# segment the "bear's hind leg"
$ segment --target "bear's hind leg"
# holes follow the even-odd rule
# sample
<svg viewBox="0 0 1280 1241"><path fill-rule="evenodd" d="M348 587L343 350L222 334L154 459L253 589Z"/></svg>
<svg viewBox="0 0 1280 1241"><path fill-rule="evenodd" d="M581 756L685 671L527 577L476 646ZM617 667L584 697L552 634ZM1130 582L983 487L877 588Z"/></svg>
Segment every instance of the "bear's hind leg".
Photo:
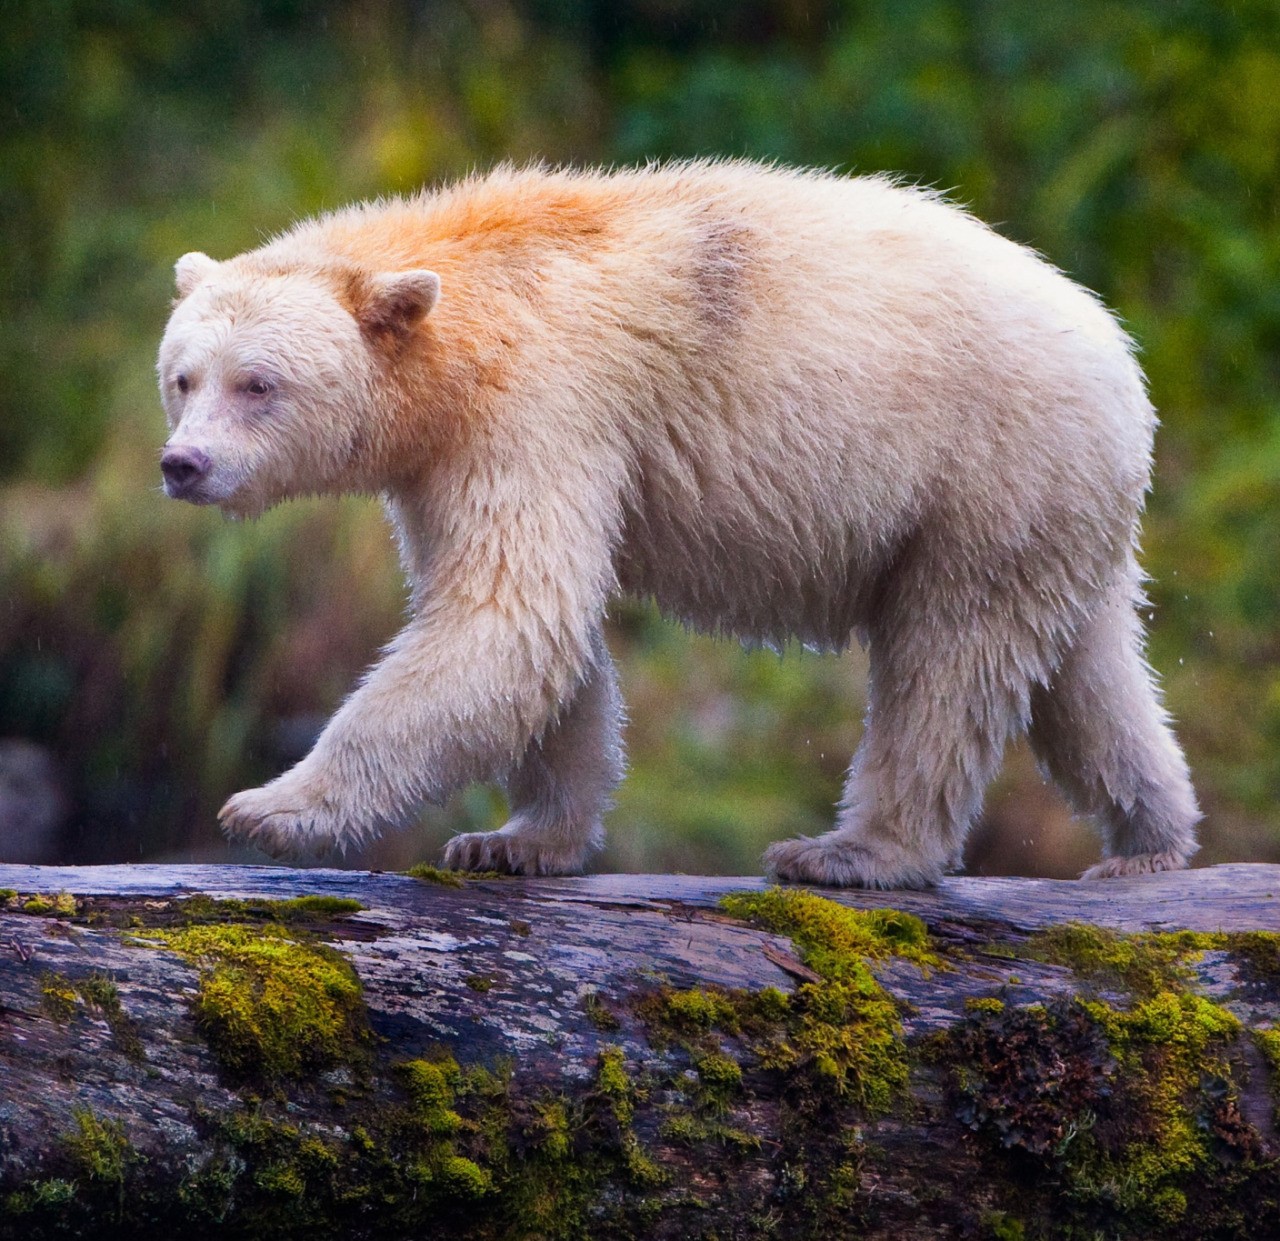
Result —
<svg viewBox="0 0 1280 1241"><path fill-rule="evenodd" d="M1173 734L1142 651L1141 628L1132 597L1138 593L1122 581L1111 591L1096 614L1082 626L1047 686L1037 686L1033 692L1030 740L1038 757L1080 812L1096 816L1103 830L1105 859L1085 872L1084 878L1102 878L1183 868L1197 848L1194 828L1200 816L1185 759Z"/></svg>
<svg viewBox="0 0 1280 1241"><path fill-rule="evenodd" d="M444 862L449 868L533 875L580 874L590 854L604 845L603 816L611 804L611 794L623 776L622 724L623 712L615 668L601 636L596 636L594 665L574 696L540 738L533 741L505 780L512 816L500 830L456 835L444 848Z"/></svg>
<svg viewBox="0 0 1280 1241"><path fill-rule="evenodd" d="M867 730L849 771L836 829L818 837L782 841L765 852L765 870L780 880L868 888L925 887L960 862L965 835L1000 764L1007 741L1024 727L1029 711L1029 686L1043 665L1043 644L1032 626L1020 645L1018 633L989 626L979 610L957 609L930 618L928 597L905 588L888 605L871 635Z"/></svg>

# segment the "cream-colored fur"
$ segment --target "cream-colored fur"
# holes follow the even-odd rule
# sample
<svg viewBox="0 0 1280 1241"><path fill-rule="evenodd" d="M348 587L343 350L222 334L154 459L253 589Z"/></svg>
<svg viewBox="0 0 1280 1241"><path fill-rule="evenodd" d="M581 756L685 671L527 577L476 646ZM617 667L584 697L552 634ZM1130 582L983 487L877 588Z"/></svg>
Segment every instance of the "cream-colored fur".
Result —
<svg viewBox="0 0 1280 1241"><path fill-rule="evenodd" d="M161 347L159 373L172 431L165 462L170 493L247 515L298 493L370 492L384 495L413 589L413 617L300 764L264 787L235 795L221 811L227 832L276 853L351 845L470 780L505 779L513 818L500 832L456 837L445 851L449 865L547 874L577 871L602 838L601 818L621 773L621 702L600 625L615 593L653 597L665 613L695 627L754 641L870 646L868 723L832 833L773 845L765 864L780 879L884 887L927 884L960 861L965 834L1009 739L1023 731L1076 806L1101 820L1108 854L1095 876L1180 867L1195 848L1196 800L1142 653L1135 540L1155 422L1128 339L1098 302L1043 261L932 194L892 183L731 163L696 163L607 174L503 170L434 193L358 207L299 225L267 246L223 263L192 254L178 262L179 300Z"/></svg>

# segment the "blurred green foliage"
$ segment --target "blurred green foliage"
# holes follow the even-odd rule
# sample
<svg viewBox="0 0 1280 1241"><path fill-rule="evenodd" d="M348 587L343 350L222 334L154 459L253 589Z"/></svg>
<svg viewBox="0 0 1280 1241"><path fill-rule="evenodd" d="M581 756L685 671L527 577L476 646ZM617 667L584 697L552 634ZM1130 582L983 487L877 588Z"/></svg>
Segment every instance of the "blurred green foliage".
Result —
<svg viewBox="0 0 1280 1241"><path fill-rule="evenodd" d="M316 3L299 0L9 0L0 55L0 733L44 741L63 759L78 807L67 855L126 858L209 846L218 800L282 765L395 627L403 599L379 516L368 504L292 506L246 528L162 500L154 463L164 433L151 373L177 255L196 247L225 258L302 215L358 197L409 190L503 158L612 163L691 154L744 155L858 171L890 169L943 188L1101 293L1137 335L1164 426L1145 542L1153 579L1153 650L1206 804L1209 857L1280 857L1280 5L1271 0L1085 0L1069 5L1025 5L1012 0L572 0ZM740 652L671 630L643 609L625 608L613 633L632 703L632 773L613 816L615 865L749 870L767 838L824 826L859 727L857 661ZM455 826L493 822L498 800L475 790L429 821L411 849ZM1002 795L1038 805L1020 767Z"/></svg>

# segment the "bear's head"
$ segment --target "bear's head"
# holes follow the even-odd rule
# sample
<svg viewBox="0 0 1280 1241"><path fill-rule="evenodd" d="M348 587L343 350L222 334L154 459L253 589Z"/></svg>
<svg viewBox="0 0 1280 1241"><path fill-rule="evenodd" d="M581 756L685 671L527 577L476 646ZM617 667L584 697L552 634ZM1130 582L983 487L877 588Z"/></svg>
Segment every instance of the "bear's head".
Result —
<svg viewBox="0 0 1280 1241"><path fill-rule="evenodd" d="M382 489L378 466L394 439L396 358L438 299L440 280L432 271L365 273L347 267L267 262L264 255L248 255L222 263L193 252L176 263L177 300L161 343L158 366L161 393L171 433L160 460L166 495L199 504L215 504L231 515L254 516L283 500L301 495Z"/></svg>

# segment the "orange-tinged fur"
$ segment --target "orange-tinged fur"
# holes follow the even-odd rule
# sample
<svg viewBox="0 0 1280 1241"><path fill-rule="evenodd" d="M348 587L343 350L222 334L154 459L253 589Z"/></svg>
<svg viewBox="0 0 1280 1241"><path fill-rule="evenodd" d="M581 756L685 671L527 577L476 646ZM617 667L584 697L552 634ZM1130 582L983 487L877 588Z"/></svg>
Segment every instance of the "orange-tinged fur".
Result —
<svg viewBox="0 0 1280 1241"><path fill-rule="evenodd" d="M250 514L297 493L361 491L384 495L413 590L413 618L298 767L223 808L228 831L277 852L348 844L471 779L505 779L513 818L500 832L458 837L445 852L450 865L549 873L577 870L601 837L601 818L621 771L621 704L600 624L617 591L648 596L685 623L755 641L870 645L872 675L867 733L852 766L835 832L773 846L766 862L782 878L884 886L927 883L954 863L1007 739L1025 729L1055 778L1104 827L1106 875L1181 865L1194 849L1195 797L1142 656L1134 541L1155 422L1125 335L1092 297L1033 255L933 195L874 178L850 180L735 163L697 163L608 174L502 170L411 199L374 203L304 223L261 249L221 264L193 254L178 263L179 301L161 349L160 375L173 433L163 462L170 494Z"/></svg>

